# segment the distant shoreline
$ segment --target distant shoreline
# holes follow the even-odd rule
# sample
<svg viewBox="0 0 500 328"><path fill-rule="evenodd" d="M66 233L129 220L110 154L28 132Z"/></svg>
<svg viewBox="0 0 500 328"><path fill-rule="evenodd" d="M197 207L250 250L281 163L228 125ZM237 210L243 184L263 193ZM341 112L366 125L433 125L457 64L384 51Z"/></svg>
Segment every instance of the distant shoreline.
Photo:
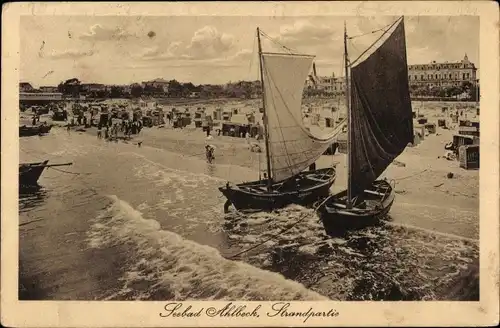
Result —
<svg viewBox="0 0 500 328"><path fill-rule="evenodd" d="M162 105L184 105L202 103L212 103L238 101L261 101L261 98L229 98L225 97L215 98L180 98L147 96L146 97L130 98L126 97L118 98L113 98L109 97L105 98L87 98L83 99L70 97L64 97L60 99L51 100L46 102L76 101L81 102L99 102L115 100L125 100L133 102L146 101L155 101ZM411 98L411 102L433 102L456 103L478 103L478 101L471 99L441 98L437 97L424 97L420 98ZM302 98L303 102L322 100L344 100L345 96L341 95L336 95L329 97L308 97ZM21 100L20 99L20 103L26 102Z"/></svg>

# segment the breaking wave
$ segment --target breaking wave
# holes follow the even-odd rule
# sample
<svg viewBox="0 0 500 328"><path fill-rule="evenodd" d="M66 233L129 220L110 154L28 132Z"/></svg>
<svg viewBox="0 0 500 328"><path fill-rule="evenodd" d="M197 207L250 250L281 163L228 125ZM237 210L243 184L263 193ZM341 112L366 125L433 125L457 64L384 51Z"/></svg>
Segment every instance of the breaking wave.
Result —
<svg viewBox="0 0 500 328"><path fill-rule="evenodd" d="M96 217L87 237L91 247L98 248L119 246L128 248L129 254L134 254L124 276L119 279L123 284L120 290L102 295L103 299L166 299L185 300L190 299L207 300L325 300L324 296L309 290L299 283L286 279L281 275L256 268L248 264L224 259L216 249L185 239L175 233L161 229L160 224L155 220L145 218L127 203L115 196L110 196L112 203Z"/></svg>

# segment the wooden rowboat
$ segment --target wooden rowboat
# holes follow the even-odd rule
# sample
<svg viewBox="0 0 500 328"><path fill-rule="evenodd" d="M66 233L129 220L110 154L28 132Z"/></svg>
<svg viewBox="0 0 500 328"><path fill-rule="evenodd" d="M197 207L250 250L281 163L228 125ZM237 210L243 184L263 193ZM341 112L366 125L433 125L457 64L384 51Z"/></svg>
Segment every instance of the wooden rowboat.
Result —
<svg viewBox="0 0 500 328"><path fill-rule="evenodd" d="M46 167L65 166L72 165L72 163L55 164L49 165L47 160L41 162L27 163L23 163L19 164L19 186L23 187L38 186L38 180Z"/></svg>

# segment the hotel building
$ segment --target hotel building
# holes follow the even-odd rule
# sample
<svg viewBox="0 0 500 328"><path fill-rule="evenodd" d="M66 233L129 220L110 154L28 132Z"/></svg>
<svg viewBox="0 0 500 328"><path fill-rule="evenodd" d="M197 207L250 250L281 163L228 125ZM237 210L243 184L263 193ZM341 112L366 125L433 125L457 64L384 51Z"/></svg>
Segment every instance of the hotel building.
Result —
<svg viewBox="0 0 500 328"><path fill-rule="evenodd" d="M469 82L474 85L477 81L476 75L477 69L473 63L469 61L466 53L464 57L460 62L451 62L437 63L435 60L428 64L410 65L408 67L409 82L411 86L425 87L429 88L436 87L450 87L454 86L459 87L465 82Z"/></svg>

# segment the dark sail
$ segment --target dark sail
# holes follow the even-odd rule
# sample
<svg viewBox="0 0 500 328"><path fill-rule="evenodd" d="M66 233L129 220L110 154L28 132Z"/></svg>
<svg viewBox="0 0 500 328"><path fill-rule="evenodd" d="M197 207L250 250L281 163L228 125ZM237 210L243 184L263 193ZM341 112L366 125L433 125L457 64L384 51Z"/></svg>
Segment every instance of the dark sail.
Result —
<svg viewBox="0 0 500 328"><path fill-rule="evenodd" d="M373 53L365 60L351 69L351 98L352 140L350 152L350 164L351 181L350 186L353 197L363 190L379 177L379 176L413 139L413 129L412 112L408 80L406 51L404 21L402 20L394 30L390 37Z"/></svg>

